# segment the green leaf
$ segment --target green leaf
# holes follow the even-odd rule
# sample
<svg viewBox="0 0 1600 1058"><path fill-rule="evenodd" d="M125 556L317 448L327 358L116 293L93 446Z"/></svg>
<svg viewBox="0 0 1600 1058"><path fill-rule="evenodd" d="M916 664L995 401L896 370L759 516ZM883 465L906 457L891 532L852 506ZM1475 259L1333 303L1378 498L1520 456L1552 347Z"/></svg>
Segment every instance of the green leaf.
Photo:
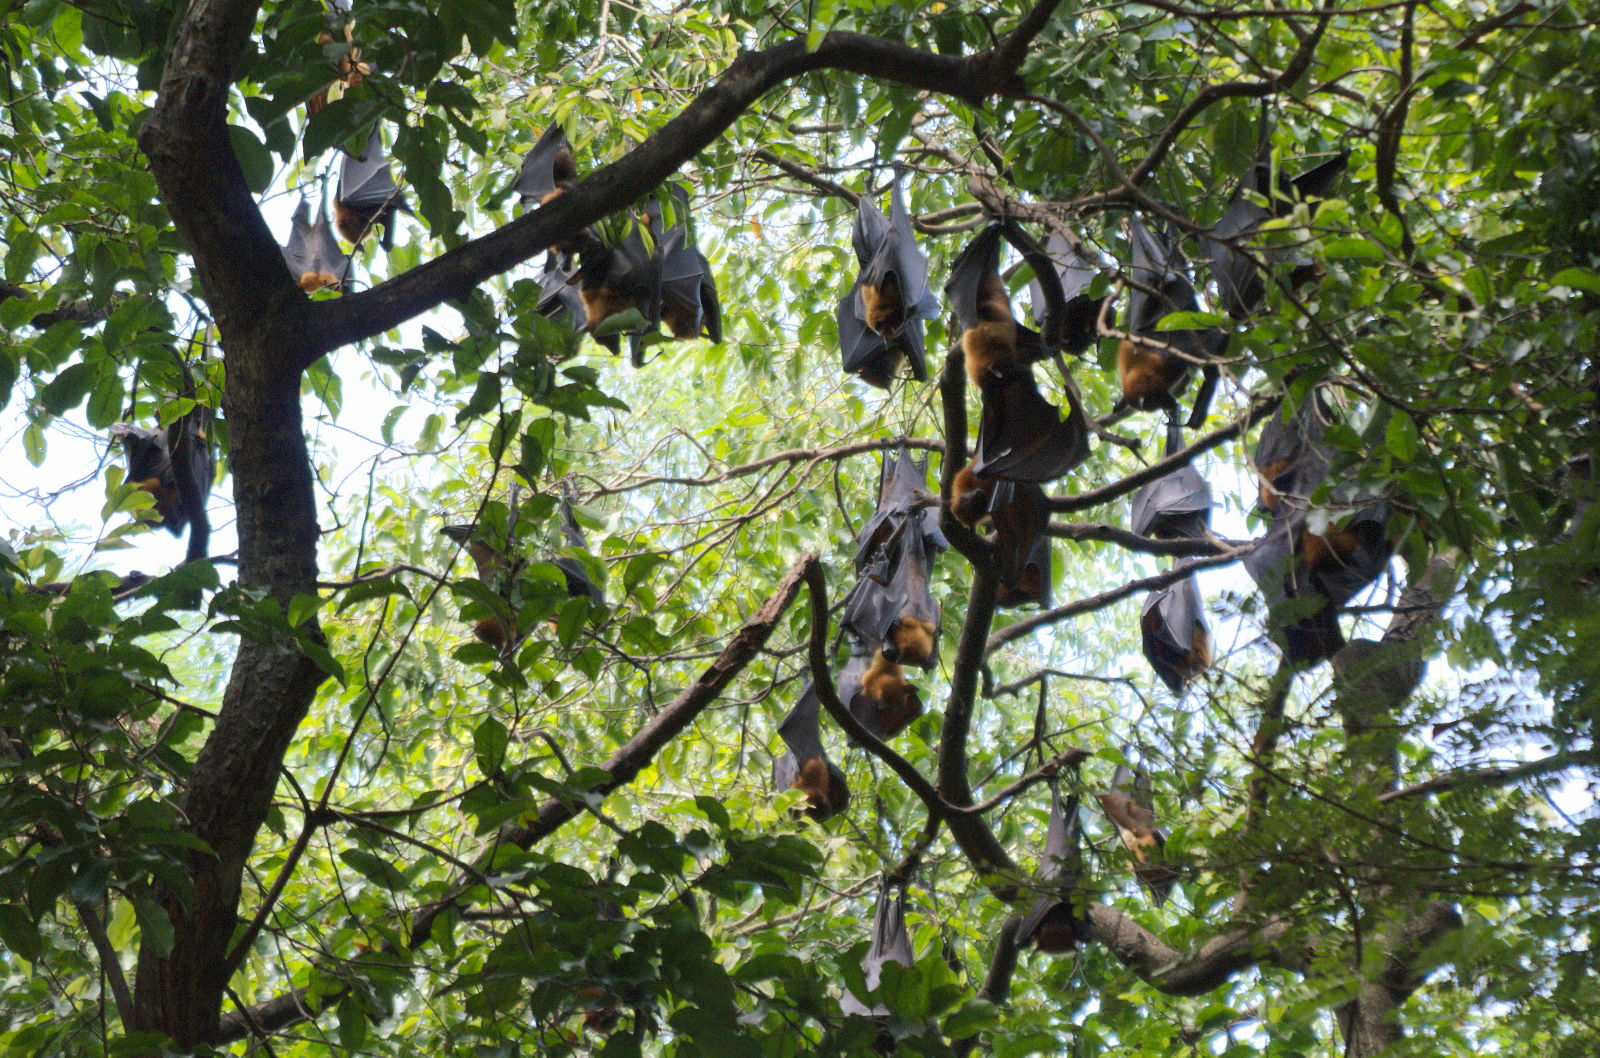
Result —
<svg viewBox="0 0 1600 1058"><path fill-rule="evenodd" d="M509 733L505 725L492 716L484 719L475 728L473 734L474 753L481 773L487 778L493 779L502 770L509 742Z"/></svg>
<svg viewBox="0 0 1600 1058"><path fill-rule="evenodd" d="M341 850L340 859L370 881L384 888L394 891L404 889L407 883L404 875L385 859L365 850L357 848Z"/></svg>
<svg viewBox="0 0 1600 1058"><path fill-rule="evenodd" d="M1400 461L1410 463L1415 461L1420 447L1420 438L1411 416L1396 414L1389 422L1385 432L1385 449Z"/></svg>
<svg viewBox="0 0 1600 1058"><path fill-rule="evenodd" d="M1383 248L1367 239L1356 237L1341 237L1326 240L1322 245L1322 255L1331 259L1348 259L1374 261L1382 262L1387 258Z"/></svg>
<svg viewBox="0 0 1600 1058"><path fill-rule="evenodd" d="M89 392L96 379L98 368L84 361L67 367L55 376L40 393L40 402L46 411L58 416L77 406Z"/></svg>
<svg viewBox="0 0 1600 1058"><path fill-rule="evenodd" d="M1600 294L1600 272L1585 268L1571 267L1561 271L1551 278L1550 283L1552 287L1568 287Z"/></svg>
<svg viewBox="0 0 1600 1058"><path fill-rule="evenodd" d="M42 953L42 942L35 923L24 907L12 904L0 904L0 940L6 949L30 962L37 961Z"/></svg>
<svg viewBox="0 0 1600 1058"><path fill-rule="evenodd" d="M166 910L147 894L140 893L133 896L132 901L141 932L141 944L149 945L149 950L158 957L165 958L171 954L175 936L172 922Z"/></svg>

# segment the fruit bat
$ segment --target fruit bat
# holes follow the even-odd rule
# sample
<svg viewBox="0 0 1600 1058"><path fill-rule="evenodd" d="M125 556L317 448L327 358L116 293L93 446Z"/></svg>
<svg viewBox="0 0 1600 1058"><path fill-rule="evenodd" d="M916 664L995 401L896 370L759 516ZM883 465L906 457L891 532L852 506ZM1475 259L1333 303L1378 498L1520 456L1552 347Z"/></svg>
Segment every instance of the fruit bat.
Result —
<svg viewBox="0 0 1600 1058"><path fill-rule="evenodd" d="M576 281L576 271L564 265L564 258L554 250L547 255L545 269L538 278L541 294L537 309L544 316L565 324L576 332L586 325L587 313L585 304Z"/></svg>
<svg viewBox="0 0 1600 1058"><path fill-rule="evenodd" d="M563 128L557 123L548 127L524 157L515 186L525 210L531 210L551 201L569 189L577 178L577 169L572 151ZM578 252L592 241L593 235L586 227L570 239L549 248L553 253L568 256Z"/></svg>
<svg viewBox="0 0 1600 1058"><path fill-rule="evenodd" d="M1147 596L1140 620L1143 651L1152 668L1174 695L1181 695L1188 682L1209 668L1211 661L1211 645L1196 578L1189 576Z"/></svg>
<svg viewBox="0 0 1600 1058"><path fill-rule="evenodd" d="M908 362L914 379L921 382L927 378L922 324L938 312L937 301L928 287L927 260L917 247L901 187L901 171L897 168L891 188L891 210L886 219L868 193L860 196L851 238L860 269L856 281L838 305L837 320L843 368L875 386L887 389L903 362Z"/></svg>
<svg viewBox="0 0 1600 1058"><path fill-rule="evenodd" d="M1073 793L1063 805L1058 789L1052 786L1052 803L1044 853L1037 874L1039 893L1017 931L1017 942L1020 947L1030 945L1047 954L1067 954L1091 939L1091 922L1081 893L1076 893L1080 870L1081 821L1079 815L1079 796Z"/></svg>
<svg viewBox="0 0 1600 1058"><path fill-rule="evenodd" d="M935 664L941 612L930 585L935 555L921 530L922 518L920 512L903 522L846 597L840 625L865 647L880 650L888 661L931 667Z"/></svg>
<svg viewBox="0 0 1600 1058"><path fill-rule="evenodd" d="M122 440L127 462L127 482L148 491L154 499L159 525L175 537L181 536L191 520L191 512L186 509L175 475L182 469L174 463L171 453L182 445L188 452L187 467L202 503L209 495L215 473L215 464L208 435L213 412L205 405L196 405L193 410L161 431L118 422L111 427L111 435Z"/></svg>
<svg viewBox="0 0 1600 1058"><path fill-rule="evenodd" d="M1330 524L1320 533L1309 531L1305 513L1296 509L1275 519L1273 528L1244 559L1245 568L1260 587L1270 609L1297 599L1297 615L1274 627L1274 637L1280 641L1290 664L1311 665L1332 657L1346 642L1338 622L1338 612L1383 573L1393 552L1393 543L1387 534L1388 504L1377 503L1357 511L1341 524Z"/></svg>
<svg viewBox="0 0 1600 1058"><path fill-rule="evenodd" d="M1136 878L1148 889L1158 906L1163 905L1181 874L1177 869L1162 862L1165 834L1155 825L1149 776L1122 763L1115 771L1110 791L1098 795L1101 807L1116 829L1122 842L1132 858Z"/></svg>
<svg viewBox="0 0 1600 1058"><path fill-rule="evenodd" d="M1131 530L1142 536L1151 536L1161 539L1202 539L1209 526L1210 512L1213 505L1210 486L1192 465L1186 465L1141 487L1132 498ZM1166 454L1170 456L1182 444L1174 428L1168 439Z"/></svg>
<svg viewBox="0 0 1600 1058"><path fill-rule="evenodd" d="M722 341L722 323L720 303L710 265L695 243L688 221L688 194L681 185L673 184L668 187L676 205L677 224L663 229L659 205L653 199L647 206L653 231L658 233L661 261L661 320L673 338L683 340L706 337L716 344Z"/></svg>
<svg viewBox="0 0 1600 1058"><path fill-rule="evenodd" d="M1263 118L1259 148L1251 166L1235 188L1224 213L1201 243L1215 281L1223 308L1236 319L1244 319L1260 310L1265 300L1265 284L1254 259L1229 244L1251 233L1269 218L1285 216L1292 212L1296 201L1325 198L1348 163L1348 150L1292 179L1280 173L1276 181L1272 178L1270 128ZM1308 277L1303 270L1314 267L1303 261L1297 261L1290 280L1297 284ZM1256 196L1267 199L1270 206L1256 201Z"/></svg>
<svg viewBox="0 0 1600 1058"><path fill-rule="evenodd" d="M626 236L613 245L596 244L586 249L578 274L580 292L585 308L585 330L593 333L612 317L636 309L643 317L642 323L628 330L633 362L637 367L643 364L642 336L657 329L661 316L661 258L646 241L647 226L634 219ZM595 334L595 340L614 354L621 349L618 333Z"/></svg>
<svg viewBox="0 0 1600 1058"><path fill-rule="evenodd" d="M879 987L884 963L893 962L905 967L913 966L914 958L904 918L905 887L886 884L880 891L874 915L872 938L862 964L866 986L870 991ZM870 1007L847 990L841 997L840 1006L843 1013L869 1017L889 1017L894 1012L882 1002ZM890 888L897 890L891 899Z"/></svg>
<svg viewBox="0 0 1600 1058"><path fill-rule="evenodd" d="M311 219L309 203L302 198L293 213L291 233L283 252L286 265L302 290L308 293L326 287L341 288L347 276L350 259L341 249L331 229L325 212L320 206L315 220Z"/></svg>
<svg viewBox="0 0 1600 1058"><path fill-rule="evenodd" d="M552 124L542 134L540 138L524 157L515 186L525 209L532 209L548 202L571 187L577 176L575 161L566 134L560 124Z"/></svg>
<svg viewBox="0 0 1600 1058"><path fill-rule="evenodd" d="M1085 413L1071 389L1066 390L1068 413L1066 418L1038 392L1030 366L1024 365L991 379L985 391L972 466L980 476L1020 482L1042 483L1057 479L1079 465L1089 455L1089 430Z"/></svg>
<svg viewBox="0 0 1600 1058"><path fill-rule="evenodd" d="M897 663L887 660L881 650L869 651L853 651L839 678L839 692L841 700L860 723L881 740L886 741L896 735L921 714L924 708L919 695L906 679L903 668Z"/></svg>
<svg viewBox="0 0 1600 1058"><path fill-rule="evenodd" d="M398 211L410 212L398 187L391 176L389 161L383 152L378 128L375 124L370 134L366 148L359 157L344 153L338 192L335 201L335 219L340 232L351 244L358 244L372 227L379 224L384 227L379 243L385 251L392 247L395 215Z"/></svg>
<svg viewBox="0 0 1600 1058"><path fill-rule="evenodd" d="M1003 482L978 476L970 463L958 472L952 486L951 510L954 517L971 528L988 519L995 527L994 540L1000 582L996 600L999 607L1034 603L1049 608L1052 576L1050 543L1047 533L1049 514L1047 497L1039 486L1027 483Z"/></svg>
<svg viewBox="0 0 1600 1058"><path fill-rule="evenodd" d="M1088 297L1087 289L1098 273L1076 252L1069 241L1058 232L1051 232L1046 241L1044 251L1058 277L1063 304L1055 308L1062 316L1060 327L1060 348L1069 354L1080 355L1094 343L1098 335L1098 322L1105 299ZM1042 328L1052 307L1045 288L1036 275L1030 286L1033 313L1036 324Z"/></svg>
<svg viewBox="0 0 1600 1058"><path fill-rule="evenodd" d="M1147 410L1162 409L1176 422L1179 411L1175 396L1188 375L1191 359L1206 361L1220 357L1227 342L1227 333L1215 330L1156 330L1160 320L1171 313L1198 310L1198 302L1181 249L1164 229L1154 233L1137 215L1128 222L1132 256L1129 274L1131 290L1125 330L1134 338L1120 341L1118 351L1118 370L1123 395L1116 406ZM1218 376L1215 366L1207 363L1188 423L1192 429L1203 423ZM1178 352L1138 342L1138 336L1145 336Z"/></svg>
<svg viewBox="0 0 1600 1058"><path fill-rule="evenodd" d="M1343 606L1377 579L1387 567L1393 552L1393 543L1387 532L1390 510L1388 504L1380 502L1357 511L1340 524L1330 524L1321 534L1303 529L1298 544L1298 554L1308 567L1313 588L1330 599L1335 606Z"/></svg>
<svg viewBox="0 0 1600 1058"><path fill-rule="evenodd" d="M807 807L797 810L820 822L844 810L849 802L849 791L842 771L827 758L821 743L819 717L820 703L812 684L808 681L796 705L779 725L778 731L787 751L774 762L773 783L778 790L801 789L809 803Z"/></svg>
<svg viewBox="0 0 1600 1058"><path fill-rule="evenodd" d="M1056 342L1016 322L1011 309L1008 291L999 271L999 248L1002 238L1026 248L1023 255L1034 271L1034 283L1039 285L1045 309L1041 327L1056 337L1065 303L1057 270L1041 249L1012 223L1000 222L985 227L957 256L944 290L962 330L962 340L969 376L975 388L986 390L992 378L1049 355Z"/></svg>
<svg viewBox="0 0 1600 1058"><path fill-rule="evenodd" d="M1000 481L995 484L989 512L994 524L1000 586L995 605L1004 607L1032 604L1048 609L1051 605L1052 555L1048 533L1049 512L1046 495L1038 485Z"/></svg>
<svg viewBox="0 0 1600 1058"><path fill-rule="evenodd" d="M1305 511L1310 496L1327 478L1330 457L1321 442L1327 423L1327 411L1319 391L1313 390L1286 421L1280 413L1269 419L1262 429L1253 458L1260 481L1258 503L1260 509L1276 516L1292 511Z"/></svg>
<svg viewBox="0 0 1600 1058"><path fill-rule="evenodd" d="M464 544L474 563L478 579L504 599L509 589L509 578L521 563L508 560L508 555L479 537L475 525L469 524L444 525L440 530L441 534L459 544ZM473 628L474 637L507 655L519 639L516 616L508 617L492 614L475 622Z"/></svg>
<svg viewBox="0 0 1600 1058"><path fill-rule="evenodd" d="M1039 483L1056 479L1084 460L1088 453L1088 423L1069 388L1069 413L1065 421L1037 389L1030 362L1048 355L1052 343L1037 333L1016 323L998 266L999 241L1003 235L1015 243L1032 244L1013 224L994 224L984 230L958 256L945 289L960 326L968 373L984 398L973 470L978 476ZM1024 252L1051 305L1064 304L1055 268L1036 246ZM1061 312L1047 313L1046 331L1057 333Z"/></svg>
<svg viewBox="0 0 1600 1058"><path fill-rule="evenodd" d="M925 550L934 553L947 549L949 544L938 527L938 509L929 502L933 496L927 486L927 456L913 457L909 448L902 444L881 454L877 506L858 536L856 567L858 574L869 564L877 551L887 545L901 523L916 517L925 539Z"/></svg>
<svg viewBox="0 0 1600 1058"><path fill-rule="evenodd" d="M602 591L589 577L584 565L574 557L558 556L553 561L565 577L567 593L570 597L586 596L594 605L605 606L605 599ZM588 551L587 543L576 521L570 489L564 485L559 505L562 524L562 531L566 546L579 550Z"/></svg>

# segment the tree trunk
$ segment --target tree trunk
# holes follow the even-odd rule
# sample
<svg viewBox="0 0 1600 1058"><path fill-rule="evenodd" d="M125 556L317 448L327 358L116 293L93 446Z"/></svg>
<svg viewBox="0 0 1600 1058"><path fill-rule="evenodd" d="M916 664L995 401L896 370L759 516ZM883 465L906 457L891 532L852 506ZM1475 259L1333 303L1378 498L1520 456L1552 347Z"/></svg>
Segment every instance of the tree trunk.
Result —
<svg viewBox="0 0 1600 1058"><path fill-rule="evenodd" d="M174 945L169 955L157 955L148 942L141 946L136 979L134 1029L164 1033L186 1048L210 1039L220 1013L224 987L232 969L226 959L236 931L243 867L270 805L284 753L324 676L285 633L273 639L242 638L215 726L198 756L183 803L190 826L216 853L189 855L194 891L186 898L169 890L160 899L173 923ZM301 424L298 372L278 370L287 353L283 344L245 338L227 342L226 410L240 543L239 586L277 600L283 613L294 594L315 594L317 529L311 467Z"/></svg>

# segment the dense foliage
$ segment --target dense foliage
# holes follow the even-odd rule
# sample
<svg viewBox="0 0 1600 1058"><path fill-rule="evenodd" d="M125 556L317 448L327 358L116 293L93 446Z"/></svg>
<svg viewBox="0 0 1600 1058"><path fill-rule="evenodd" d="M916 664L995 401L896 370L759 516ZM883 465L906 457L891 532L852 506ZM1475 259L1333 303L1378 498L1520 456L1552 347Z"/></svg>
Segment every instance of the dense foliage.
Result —
<svg viewBox="0 0 1600 1058"><path fill-rule="evenodd" d="M1585 4L1547 2L1337 5L820 3L629 5L602 0L323 4L231 0L0 0L0 386L7 451L48 473L48 490L7 489L0 585L0 1036L8 1054L856 1054L895 1045L905 1054L1592 1054L1596 1048L1595 686L1600 515L1591 503L1600 343L1600 40ZM834 631L883 453L909 437L944 500L979 418L945 306L928 327L931 381L874 389L840 372L834 309L857 269L848 229L862 192L881 202L898 164L936 288L986 216L1081 236L1114 294L1131 211L1166 218L1192 258L1254 156L1263 120L1284 170L1351 151L1333 198L1263 232L1261 244L1315 258L1314 284L1269 283L1265 311L1230 322L1211 292L1189 324L1232 328L1219 396L1190 453L1218 496L1213 539L1180 549L1126 533L1133 475L1161 457L1160 415L1116 416L1115 336L1064 365L1100 429L1091 458L1053 484L1054 609L995 609L991 549L944 513L939 665L912 678L930 709L883 752L854 746L827 716L822 736L855 795L843 815L814 824L770 788L777 726L810 678L845 664ZM1265 533L1249 451L1272 397L1301 407L1315 386L1332 395L1331 484L1388 500L1397 557L1342 622L1352 644L1325 665L1287 666L1237 546ZM542 250L588 223L605 233L671 174L692 188L691 220L721 289L726 341L651 344L639 369L538 314ZM303 294L279 262L294 203L334 197L340 146L360 150L377 121L411 205L390 251L363 240L348 290ZM110 440L113 422L170 425L200 405L217 411L210 556L185 564ZM1053 785L1082 792L1092 941L1069 956L1016 951L1016 919L1031 900ZM1139 655L1138 602L1175 561L1201 567L1215 664L1178 697ZM1181 885L1164 908L1152 905L1095 798L1123 761L1144 765ZM513 509L529 562L509 589L522 641L507 657L471 637L472 622L513 609L442 525L506 525ZM884 876L906 882L914 965L883 970L884 1022L847 1016ZM567 127L581 182L553 205L525 214L512 187L522 155L552 120ZM350 50L368 73L309 113ZM569 595L557 558L577 560L606 602ZM575 488L583 549L560 534L562 484ZM1066 403L1057 366L1042 364L1046 395Z"/></svg>

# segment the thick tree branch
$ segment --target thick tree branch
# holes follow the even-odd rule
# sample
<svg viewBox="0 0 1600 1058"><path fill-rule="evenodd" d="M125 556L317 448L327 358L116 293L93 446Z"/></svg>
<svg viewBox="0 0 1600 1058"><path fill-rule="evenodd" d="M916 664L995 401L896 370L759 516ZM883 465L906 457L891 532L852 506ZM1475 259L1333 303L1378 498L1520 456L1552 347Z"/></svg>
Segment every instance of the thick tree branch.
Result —
<svg viewBox="0 0 1600 1058"><path fill-rule="evenodd" d="M626 156L592 173L562 196L509 224L371 289L313 306L307 362L342 345L381 333L447 301L465 298L478 284L533 257L542 249L625 207L660 184L723 133L754 102L777 85L807 73L831 68L948 95L975 105L994 95L1022 95L1026 88L1016 70L1028 46L1060 1L1042 0L994 50L963 57L939 55L880 38L844 31L829 32L812 51L801 38L740 55L717 82Z"/></svg>
<svg viewBox="0 0 1600 1058"><path fill-rule="evenodd" d="M1102 904L1089 908L1094 939L1107 947L1117 959L1152 986L1167 995L1198 996L1221 986L1235 973L1273 957L1273 948L1289 930L1290 920L1278 915L1259 923L1231 928L1188 954L1172 947L1124 914Z"/></svg>

